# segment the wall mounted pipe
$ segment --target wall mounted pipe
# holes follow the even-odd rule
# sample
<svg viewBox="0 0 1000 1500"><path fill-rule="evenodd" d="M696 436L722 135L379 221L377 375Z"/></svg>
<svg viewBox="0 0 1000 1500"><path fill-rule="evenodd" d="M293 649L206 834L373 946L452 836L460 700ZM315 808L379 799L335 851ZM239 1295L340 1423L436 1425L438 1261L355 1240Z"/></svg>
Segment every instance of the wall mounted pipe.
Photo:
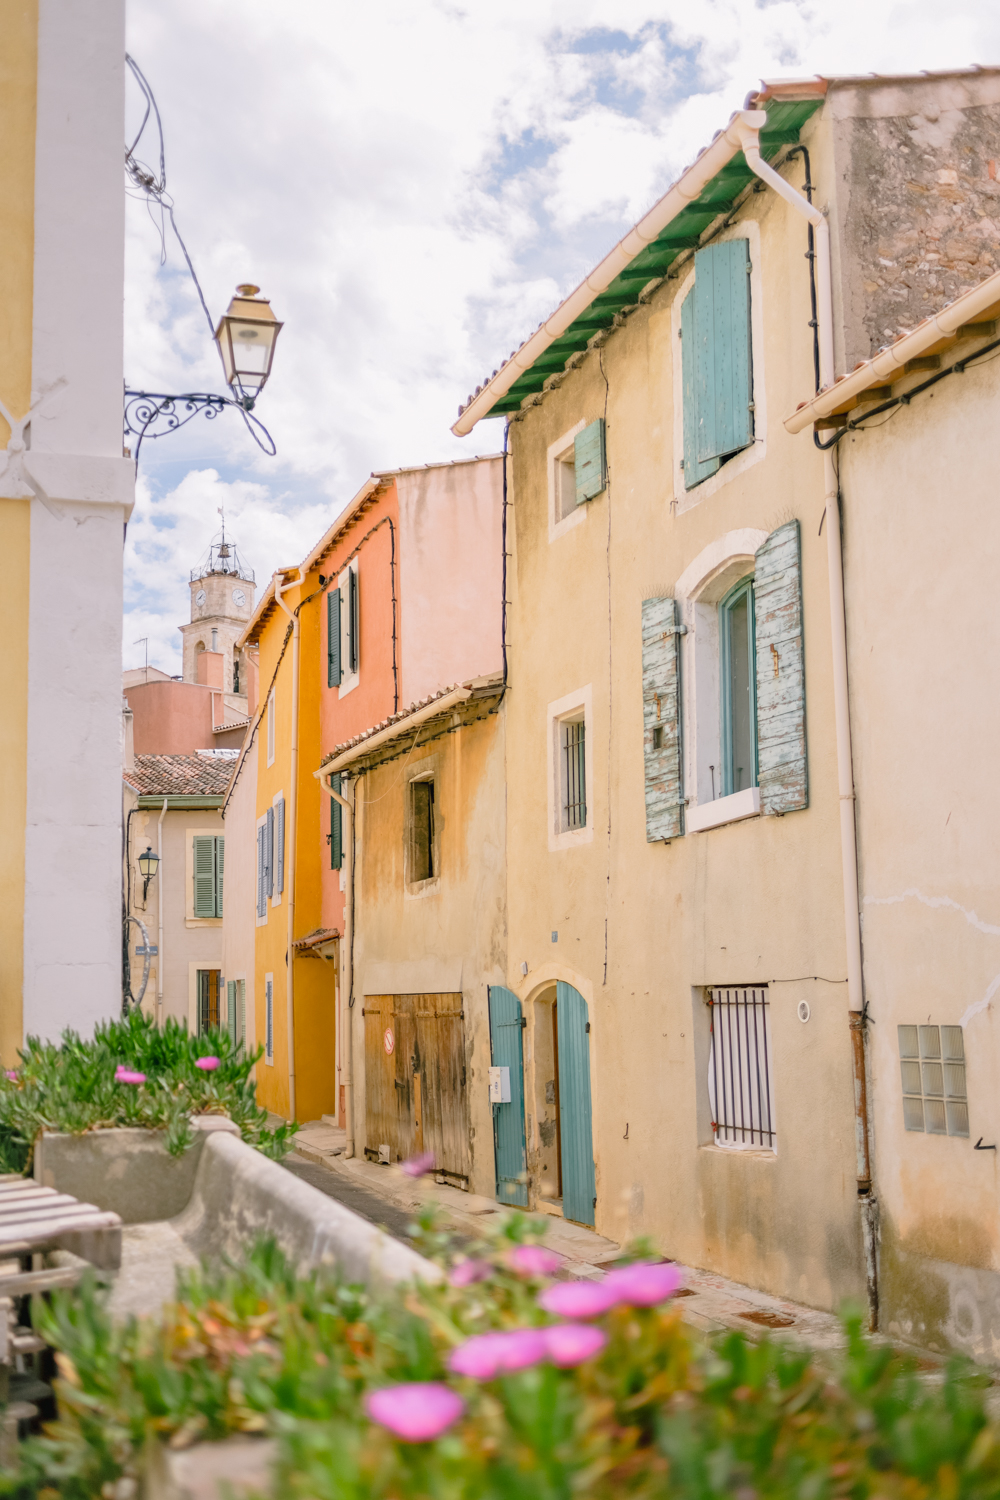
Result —
<svg viewBox="0 0 1000 1500"><path fill-rule="evenodd" d="M163 859L162 838L163 822L168 809L169 799L165 796L158 821L157 838L158 863L157 867L158 883L158 940L157 967L156 1018L158 1028L162 1029L163 1019L164 942L163 901Z"/></svg>
<svg viewBox="0 0 1000 1500"><path fill-rule="evenodd" d="M845 605L838 477L832 451L824 452L824 499L827 545L842 864L848 1000L852 1044L857 1188L861 1206L870 1329L877 1327L878 1305L877 1274L877 1211L872 1191L866 1075L863 982L855 798L848 678ZM817 258L817 304L821 385L826 388L834 383L833 303L829 223L824 214L760 158L759 131L767 121L765 111L744 111L734 122L747 163L753 172L814 226Z"/></svg>
<svg viewBox="0 0 1000 1500"><path fill-rule="evenodd" d="M292 625L292 683L290 761L290 780L287 825L287 857L284 862L285 876L285 899L287 910L286 999L286 1021L288 1060L289 1120L296 1120L296 1089L294 1003L294 924L296 877L297 794L298 790L300 626L298 612L290 610L282 595L304 581L304 577L282 584L282 575L276 572L273 576L275 601L288 617Z"/></svg>

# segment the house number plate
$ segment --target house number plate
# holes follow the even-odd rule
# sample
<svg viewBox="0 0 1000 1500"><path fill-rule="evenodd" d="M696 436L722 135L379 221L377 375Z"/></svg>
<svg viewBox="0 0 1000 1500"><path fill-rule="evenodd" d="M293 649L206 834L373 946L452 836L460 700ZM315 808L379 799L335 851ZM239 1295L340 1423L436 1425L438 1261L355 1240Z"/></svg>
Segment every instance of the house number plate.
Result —
<svg viewBox="0 0 1000 1500"><path fill-rule="evenodd" d="M385 1030L383 1041L385 1052L390 1055L393 1053L395 1044L394 1032L391 1027Z"/></svg>

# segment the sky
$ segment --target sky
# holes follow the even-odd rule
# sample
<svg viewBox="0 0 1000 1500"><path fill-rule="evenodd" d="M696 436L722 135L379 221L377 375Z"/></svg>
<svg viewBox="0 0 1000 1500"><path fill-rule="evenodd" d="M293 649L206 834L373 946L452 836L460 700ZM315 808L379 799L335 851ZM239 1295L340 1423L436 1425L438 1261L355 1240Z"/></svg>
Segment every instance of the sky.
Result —
<svg viewBox="0 0 1000 1500"><path fill-rule="evenodd" d="M298 563L373 471L499 451L503 423L486 420L463 440L449 433L460 403L524 339L679 175L761 80L837 73L902 72L1000 62L1000 8L983 0L841 0L507 0L503 7L480 0L299 0L280 6L268 0L129 0L127 46L153 88L163 123L168 191L214 320L241 281L256 282L283 323L270 380L256 411L274 438L278 455L265 457L232 410L143 446L125 554L124 666L151 664L180 673L179 624L189 618L188 579L220 527L219 509L262 590L275 567ZM218 355L180 250L168 228L162 265L160 228L145 203L129 197L126 222L125 369L128 388L166 393L225 390ZM142 97L130 79L125 118L130 142L142 119ZM148 129L136 154L155 167L158 142Z"/></svg>

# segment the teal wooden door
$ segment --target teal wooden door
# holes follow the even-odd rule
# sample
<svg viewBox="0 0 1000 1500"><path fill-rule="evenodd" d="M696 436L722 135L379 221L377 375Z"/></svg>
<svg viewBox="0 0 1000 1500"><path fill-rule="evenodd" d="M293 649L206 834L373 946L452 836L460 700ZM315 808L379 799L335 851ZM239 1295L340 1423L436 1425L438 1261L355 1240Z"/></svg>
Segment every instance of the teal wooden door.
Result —
<svg viewBox="0 0 1000 1500"><path fill-rule="evenodd" d="M508 1067L510 1079L510 1103L493 1104L496 1182L496 1197L499 1202L527 1207L528 1199L527 1191L522 1052L522 1008L517 996L504 987L489 986L489 1004L491 1055L493 1067Z"/></svg>
<svg viewBox="0 0 1000 1500"><path fill-rule="evenodd" d="M592 1139L592 1119L589 1051L589 1017L587 1003L579 992L563 981L557 984L557 1021L561 1160L564 1218L592 1226L595 1222L596 1191Z"/></svg>

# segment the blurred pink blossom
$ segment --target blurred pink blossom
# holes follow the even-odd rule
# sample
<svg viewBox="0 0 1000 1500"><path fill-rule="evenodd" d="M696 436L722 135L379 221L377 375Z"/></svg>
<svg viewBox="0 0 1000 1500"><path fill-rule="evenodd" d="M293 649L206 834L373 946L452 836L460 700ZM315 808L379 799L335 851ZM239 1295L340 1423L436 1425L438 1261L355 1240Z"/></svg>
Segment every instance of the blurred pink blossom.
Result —
<svg viewBox="0 0 1000 1500"><path fill-rule="evenodd" d="M491 1277L493 1273L493 1266L488 1262L470 1257L458 1261L452 1269L449 1279L452 1286L458 1288L463 1288Z"/></svg>
<svg viewBox="0 0 1000 1500"><path fill-rule="evenodd" d="M146 1082L146 1075L140 1072L133 1071L125 1068L120 1064L116 1070L115 1079L117 1082L131 1085L138 1085Z"/></svg>
<svg viewBox="0 0 1000 1500"><path fill-rule="evenodd" d="M440 1436L463 1414L465 1407L461 1397L441 1382L401 1384L369 1393L365 1399L365 1407L370 1418L402 1440L411 1443L428 1442Z"/></svg>
<svg viewBox="0 0 1000 1500"><path fill-rule="evenodd" d="M504 1332L494 1332L474 1336L453 1351L449 1362L452 1372L480 1380L491 1380L501 1374L512 1373L539 1363L547 1357L546 1330L528 1328Z"/></svg>
<svg viewBox="0 0 1000 1500"><path fill-rule="evenodd" d="M599 1353L607 1343L607 1335L602 1329L575 1323L553 1325L545 1330L546 1345L549 1358L559 1367L566 1368L577 1365Z"/></svg>
<svg viewBox="0 0 1000 1500"><path fill-rule="evenodd" d="M16 1071L12 1070L6 1070L6 1076L9 1081L14 1082L18 1081L18 1075Z"/></svg>
<svg viewBox="0 0 1000 1500"><path fill-rule="evenodd" d="M521 1275L534 1278L550 1276L562 1266L564 1259L562 1255L536 1244L516 1245L509 1254L510 1266Z"/></svg>
<svg viewBox="0 0 1000 1500"><path fill-rule="evenodd" d="M613 1292L617 1301L638 1307L654 1306L672 1296L680 1287L683 1281L682 1273L676 1265L668 1263L638 1262L632 1265L610 1271L602 1284Z"/></svg>
<svg viewBox="0 0 1000 1500"><path fill-rule="evenodd" d="M558 1282L545 1288L538 1297L538 1303L545 1310L558 1316L574 1319L585 1319L601 1316L620 1300L620 1295L603 1280L598 1282L584 1281Z"/></svg>
<svg viewBox="0 0 1000 1500"><path fill-rule="evenodd" d="M405 1175L415 1178L420 1177L433 1170L435 1165L435 1158L433 1153L427 1152L411 1158L401 1164L401 1169Z"/></svg>
<svg viewBox="0 0 1000 1500"><path fill-rule="evenodd" d="M220 1059L215 1056L209 1056L196 1059L195 1066L200 1069L207 1072L216 1070L220 1064Z"/></svg>

